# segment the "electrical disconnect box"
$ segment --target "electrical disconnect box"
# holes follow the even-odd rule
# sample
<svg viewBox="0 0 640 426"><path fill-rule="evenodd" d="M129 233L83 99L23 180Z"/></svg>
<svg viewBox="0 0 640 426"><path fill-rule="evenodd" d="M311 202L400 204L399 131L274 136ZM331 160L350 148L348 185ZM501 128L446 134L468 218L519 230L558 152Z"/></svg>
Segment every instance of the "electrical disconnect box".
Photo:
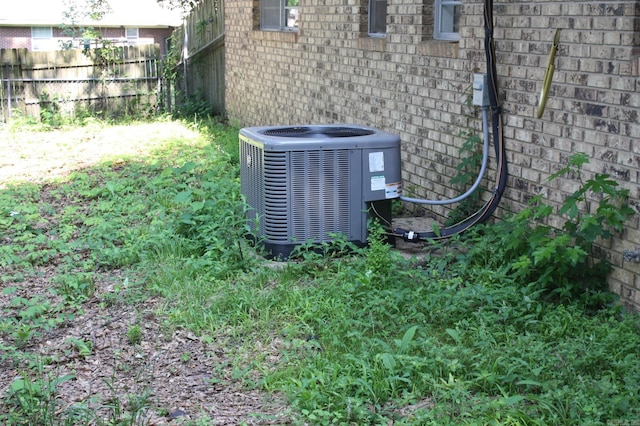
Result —
<svg viewBox="0 0 640 426"><path fill-rule="evenodd" d="M489 106L490 104L489 96L487 88L487 74L474 74L473 87L473 93L472 104L476 106Z"/></svg>

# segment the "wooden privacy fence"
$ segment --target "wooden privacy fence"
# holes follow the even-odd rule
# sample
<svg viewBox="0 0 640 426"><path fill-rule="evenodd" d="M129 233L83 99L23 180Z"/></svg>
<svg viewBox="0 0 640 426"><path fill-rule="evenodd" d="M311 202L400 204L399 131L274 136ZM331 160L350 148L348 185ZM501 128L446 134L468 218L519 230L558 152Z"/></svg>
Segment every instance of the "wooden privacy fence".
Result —
<svg viewBox="0 0 640 426"><path fill-rule="evenodd" d="M223 114L225 110L225 59L224 38L225 34L224 17L224 2L220 0L204 0L186 17L183 27L176 31L174 38L175 43L174 50L180 54L175 70L180 77L175 80L176 90L188 99L194 97L202 98L210 104L214 114Z"/></svg>
<svg viewBox="0 0 640 426"><path fill-rule="evenodd" d="M157 109L162 89L161 64L158 45L118 47L108 50L81 51L77 50L42 52L30 52L25 49L0 49L0 120L5 121L19 112L28 116L41 117L43 113L50 112L73 115L84 111L111 117L126 114L145 114L153 112Z"/></svg>

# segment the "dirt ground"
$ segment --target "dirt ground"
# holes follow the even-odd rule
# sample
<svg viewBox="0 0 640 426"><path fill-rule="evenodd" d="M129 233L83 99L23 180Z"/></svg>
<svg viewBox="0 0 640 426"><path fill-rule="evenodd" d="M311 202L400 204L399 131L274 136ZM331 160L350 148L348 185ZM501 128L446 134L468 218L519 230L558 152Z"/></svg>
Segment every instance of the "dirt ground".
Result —
<svg viewBox="0 0 640 426"><path fill-rule="evenodd" d="M181 124L169 122L163 123L157 122L115 126L96 125L66 130L44 131L29 131L22 129L15 130L0 124L0 188L10 181L21 181L42 182L67 176L70 172L88 167L101 161L120 156L142 156L168 137L184 139L196 139L198 135Z"/></svg>
<svg viewBox="0 0 640 426"><path fill-rule="evenodd" d="M112 418L117 410L135 412L140 402L147 403L148 409L139 411L141 416L136 424L158 425L169 424L186 424L189 420L210 419L208 424L223 425L254 424L289 424L287 405L280 399L243 386L233 375L233 364L239 362L227 353L230 343L201 338L172 325L158 314L162 299L148 299L131 306L120 298L129 277L122 271L113 270L98 277L95 297L83 304L83 314L29 343L29 350L51 359L43 372L50 377L63 377L69 374L74 377L59 386L56 402L59 411L72 409L82 402L102 419ZM176 123L155 123L134 125L46 132L17 132L0 126L0 189L10 182L43 182L55 178L63 178L74 170L84 168L110 157L123 155L132 156L142 155L167 135L177 138L197 138L196 134ZM52 298L48 290L55 276L54 265L44 265L21 283L19 293L0 295L0 313L15 296ZM0 392L4 393L12 381L20 374L9 361L0 361ZM128 340L127 332L136 324L140 324L141 342L133 346ZM91 342L93 346L89 354L82 356L77 346L78 341ZM277 348L263 348L276 356Z"/></svg>

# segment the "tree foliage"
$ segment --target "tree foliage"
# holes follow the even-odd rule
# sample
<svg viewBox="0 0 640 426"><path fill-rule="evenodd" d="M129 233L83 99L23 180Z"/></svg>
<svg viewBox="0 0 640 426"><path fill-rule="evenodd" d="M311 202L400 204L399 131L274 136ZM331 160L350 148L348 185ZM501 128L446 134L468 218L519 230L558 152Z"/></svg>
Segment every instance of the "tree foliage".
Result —
<svg viewBox="0 0 640 426"><path fill-rule="evenodd" d="M78 23L85 22L88 20L97 21L101 19L112 10L108 0L65 0L65 9L63 12L64 24L77 25Z"/></svg>
<svg viewBox="0 0 640 426"><path fill-rule="evenodd" d="M101 33L91 26L86 24L89 22L98 21L112 10L109 4L108 0L65 0L64 4L65 8L63 11L63 21L59 26L63 31L64 35L73 39L80 38L84 40L92 40L101 38ZM73 41L67 41L62 44L62 49L69 49L73 47Z"/></svg>
<svg viewBox="0 0 640 426"><path fill-rule="evenodd" d="M179 9L183 11L183 13L187 13L204 1L202 0L156 0L162 7L166 7L172 9Z"/></svg>

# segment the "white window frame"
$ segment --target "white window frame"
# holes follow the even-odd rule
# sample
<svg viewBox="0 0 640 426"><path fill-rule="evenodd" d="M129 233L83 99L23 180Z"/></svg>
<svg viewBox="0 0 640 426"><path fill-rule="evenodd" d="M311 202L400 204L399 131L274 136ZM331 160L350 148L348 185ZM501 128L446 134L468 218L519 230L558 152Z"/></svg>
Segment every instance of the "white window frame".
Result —
<svg viewBox="0 0 640 426"><path fill-rule="evenodd" d="M31 40L32 50L34 51L51 50L53 39L53 27L31 27Z"/></svg>
<svg viewBox="0 0 640 426"><path fill-rule="evenodd" d="M387 0L369 0L368 5L368 35L372 37L386 37L386 32L387 4ZM383 21L385 25L381 25Z"/></svg>
<svg viewBox="0 0 640 426"><path fill-rule="evenodd" d="M128 42L129 41L137 41L139 38L139 28L135 27L127 27L129 28L125 28L125 36Z"/></svg>
<svg viewBox="0 0 640 426"><path fill-rule="evenodd" d="M300 9L298 0L260 0L260 30L273 31L298 32Z"/></svg>
<svg viewBox="0 0 640 426"><path fill-rule="evenodd" d="M434 39L440 40L457 41L460 39L459 32L459 28L455 28L456 24L459 24L461 12L462 2L461 0L434 0Z"/></svg>

